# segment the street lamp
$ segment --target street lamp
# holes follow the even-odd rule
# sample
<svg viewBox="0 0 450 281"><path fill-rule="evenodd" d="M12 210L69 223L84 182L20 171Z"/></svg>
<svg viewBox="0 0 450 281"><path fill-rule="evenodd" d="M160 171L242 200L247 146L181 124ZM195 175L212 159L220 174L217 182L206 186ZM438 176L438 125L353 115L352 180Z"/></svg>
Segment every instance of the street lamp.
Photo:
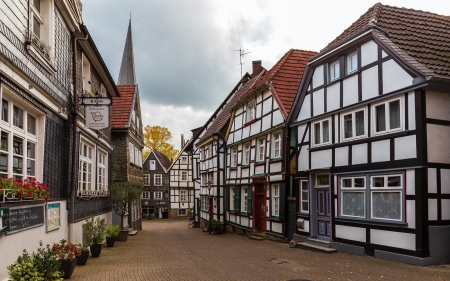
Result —
<svg viewBox="0 0 450 281"><path fill-rule="evenodd" d="M212 202L210 193L212 186L212 181L210 180L209 179L207 187L208 189L208 202L209 220L208 229L209 235L211 234L211 230L212 212Z"/></svg>

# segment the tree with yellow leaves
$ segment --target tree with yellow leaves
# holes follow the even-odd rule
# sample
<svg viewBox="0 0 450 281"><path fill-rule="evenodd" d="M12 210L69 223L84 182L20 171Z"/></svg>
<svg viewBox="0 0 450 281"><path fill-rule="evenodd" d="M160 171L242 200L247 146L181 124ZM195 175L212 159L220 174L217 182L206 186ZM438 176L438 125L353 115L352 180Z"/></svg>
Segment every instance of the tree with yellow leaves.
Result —
<svg viewBox="0 0 450 281"><path fill-rule="evenodd" d="M147 125L144 129L144 142L143 157L144 159L148 156L151 151L155 149L167 156L169 160L173 161L180 150L175 149L174 145L169 143L172 138L172 134L167 128L159 126L151 126Z"/></svg>

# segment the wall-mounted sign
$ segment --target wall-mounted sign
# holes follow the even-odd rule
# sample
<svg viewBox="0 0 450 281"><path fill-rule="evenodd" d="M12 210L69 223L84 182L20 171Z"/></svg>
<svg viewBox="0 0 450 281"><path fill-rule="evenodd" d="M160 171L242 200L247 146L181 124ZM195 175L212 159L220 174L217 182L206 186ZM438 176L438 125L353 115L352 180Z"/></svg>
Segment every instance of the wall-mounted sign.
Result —
<svg viewBox="0 0 450 281"><path fill-rule="evenodd" d="M102 97L94 97L90 98L86 97L83 97L82 100L81 104L84 105L109 105L111 104L111 100L110 98Z"/></svg>
<svg viewBox="0 0 450 281"><path fill-rule="evenodd" d="M9 209L5 208L4 209L0 209L0 233L6 232L9 231L9 220L8 222L9 214Z"/></svg>
<svg viewBox="0 0 450 281"><path fill-rule="evenodd" d="M9 229L8 234L17 232L31 228L43 225L45 220L44 217L44 205L38 205L40 206L25 207L9 209Z"/></svg>
<svg viewBox="0 0 450 281"><path fill-rule="evenodd" d="M95 130L103 129L109 127L109 106L86 106L86 117L85 115L86 126L92 129L97 129Z"/></svg>
<svg viewBox="0 0 450 281"><path fill-rule="evenodd" d="M47 213L47 221L46 219L47 225L47 232L54 230L59 228L61 224L60 221L60 203L49 203L48 202L46 211Z"/></svg>
<svg viewBox="0 0 450 281"><path fill-rule="evenodd" d="M318 187L329 186L329 175L327 174L317 174L316 177L316 186Z"/></svg>

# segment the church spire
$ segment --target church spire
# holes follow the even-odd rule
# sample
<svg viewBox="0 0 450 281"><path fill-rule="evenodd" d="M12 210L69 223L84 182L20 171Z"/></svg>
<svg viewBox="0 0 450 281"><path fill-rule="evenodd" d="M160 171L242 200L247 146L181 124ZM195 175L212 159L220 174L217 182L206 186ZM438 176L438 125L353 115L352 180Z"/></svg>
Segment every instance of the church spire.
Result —
<svg viewBox="0 0 450 281"><path fill-rule="evenodd" d="M131 14L128 29L124 50L121 64L119 76L117 85L136 85L135 69L134 64L134 56L132 39L131 18Z"/></svg>

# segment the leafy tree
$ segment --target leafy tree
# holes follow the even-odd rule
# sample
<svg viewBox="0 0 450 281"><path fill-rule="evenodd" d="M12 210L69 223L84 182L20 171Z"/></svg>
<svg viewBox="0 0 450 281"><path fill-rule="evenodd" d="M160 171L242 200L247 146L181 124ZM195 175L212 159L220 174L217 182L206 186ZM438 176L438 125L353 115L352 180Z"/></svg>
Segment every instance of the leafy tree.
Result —
<svg viewBox="0 0 450 281"><path fill-rule="evenodd" d="M128 182L113 182L113 184L109 187L110 195L112 206L117 215L121 216L120 229L123 229L123 221L124 217L129 211L129 207L132 203L136 202L140 199L142 194L143 188L142 184L138 183Z"/></svg>
<svg viewBox="0 0 450 281"><path fill-rule="evenodd" d="M152 150L157 150L167 156L172 162L178 154L179 150L175 149L173 144L168 143L172 138L172 134L167 128L159 126L151 126L147 125L144 129L144 146L143 154L144 160Z"/></svg>

